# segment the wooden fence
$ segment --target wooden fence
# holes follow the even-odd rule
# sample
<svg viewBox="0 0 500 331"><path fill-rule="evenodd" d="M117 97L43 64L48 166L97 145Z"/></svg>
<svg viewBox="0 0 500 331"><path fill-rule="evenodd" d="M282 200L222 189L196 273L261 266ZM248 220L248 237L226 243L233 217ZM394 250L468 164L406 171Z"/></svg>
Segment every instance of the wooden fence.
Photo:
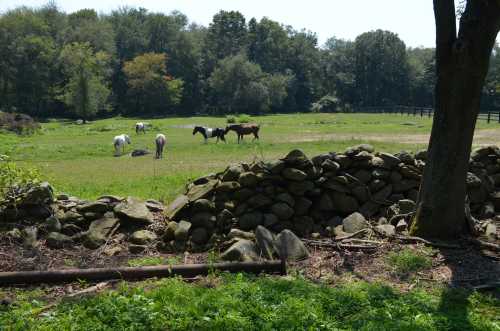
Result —
<svg viewBox="0 0 500 331"><path fill-rule="evenodd" d="M358 107L353 110L356 113L385 113L405 115L409 116L432 117L434 113L434 108L422 107L396 106L391 107ZM477 118L479 120L484 120L488 123L492 122L495 123L500 123L500 111L488 110L481 110Z"/></svg>

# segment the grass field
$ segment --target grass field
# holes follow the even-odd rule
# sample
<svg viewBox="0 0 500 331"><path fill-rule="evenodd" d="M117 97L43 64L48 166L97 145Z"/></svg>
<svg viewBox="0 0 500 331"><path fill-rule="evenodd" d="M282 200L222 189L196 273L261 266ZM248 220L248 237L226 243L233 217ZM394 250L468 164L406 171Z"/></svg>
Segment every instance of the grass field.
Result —
<svg viewBox="0 0 500 331"><path fill-rule="evenodd" d="M252 143L250 138L238 146L234 133L229 134L227 144L211 142L203 144L202 136L192 136L192 125L225 126L225 117L203 117L152 119L133 119L115 118L96 121L86 125L79 125L63 121L50 121L43 124L40 132L32 136L20 137L10 133L0 133L0 154L6 154L22 165L38 167L45 178L51 182L57 191L91 199L103 194L129 195L162 200L167 202L180 192L189 180L208 173L220 171L231 163L261 159L267 160L281 157L293 148L301 148L310 156L329 151L343 151L346 147L363 142L371 143L379 150L395 152L403 149L413 151L425 147L432 123L431 119L390 114L297 114L254 117L253 122L261 124L261 141ZM129 133L132 139L132 145L128 146L128 151L138 148L154 149L153 139L157 132L164 132L167 137L165 160L155 161L151 156L132 158L128 156L113 157L112 139L116 134ZM496 138L490 134L500 130L499 124L487 124L481 121L478 125L478 133L485 133L476 139L476 143L494 143ZM152 123L154 128L145 135L135 135L134 125L138 120Z"/></svg>
<svg viewBox="0 0 500 331"><path fill-rule="evenodd" d="M213 276L195 284L187 284L177 279L168 279L135 284L122 283L114 290L95 296L78 300L65 300L54 307L47 309L43 289L32 291L18 290L18 304L10 308L0 308L0 324L5 326L7 330L223 330L416 330L484 330L499 330L498 301L489 296L455 289L434 289L425 291L417 289L404 293L381 284L370 284L359 282L332 287L317 285L297 277L278 278L265 276L257 278L240 275Z"/></svg>

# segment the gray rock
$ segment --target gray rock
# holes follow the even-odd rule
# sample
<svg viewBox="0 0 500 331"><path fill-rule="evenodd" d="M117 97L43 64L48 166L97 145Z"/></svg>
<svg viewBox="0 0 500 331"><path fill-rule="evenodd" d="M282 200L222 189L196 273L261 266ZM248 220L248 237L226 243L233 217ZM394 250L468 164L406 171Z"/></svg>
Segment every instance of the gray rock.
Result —
<svg viewBox="0 0 500 331"><path fill-rule="evenodd" d="M84 204L77 207L77 211L82 214L89 213L97 213L102 214L108 211L108 204L98 201L94 201L92 202L88 202Z"/></svg>
<svg viewBox="0 0 500 331"><path fill-rule="evenodd" d="M389 237L391 237L395 235L396 231L395 227L393 225L389 224L379 224L381 225L377 225L376 228L377 229L386 236Z"/></svg>
<svg viewBox="0 0 500 331"><path fill-rule="evenodd" d="M46 239L47 246L51 248L59 249L65 247L70 246L73 242L71 238L61 233L55 232L51 232Z"/></svg>
<svg viewBox="0 0 500 331"><path fill-rule="evenodd" d="M41 184L33 187L29 189L25 196L22 200L21 205L43 205L48 204L54 201L54 196L52 188L48 182L42 182Z"/></svg>
<svg viewBox="0 0 500 331"><path fill-rule="evenodd" d="M221 256L221 260L232 261L237 261L246 262L257 261L259 258L256 245L252 241L241 239L225 251Z"/></svg>
<svg viewBox="0 0 500 331"><path fill-rule="evenodd" d="M354 233L368 227L368 223L363 215L357 212L350 215L343 220L343 231L349 233Z"/></svg>
<svg viewBox="0 0 500 331"><path fill-rule="evenodd" d="M294 211L295 209L295 214L300 216L305 215L309 212L309 210L313 203L312 202L312 201L304 197L299 197L295 200L295 204Z"/></svg>
<svg viewBox="0 0 500 331"><path fill-rule="evenodd" d="M227 181L237 181L240 175L245 171L242 166L243 165L233 165L229 167L228 168L224 173L222 177L222 181L226 182Z"/></svg>
<svg viewBox="0 0 500 331"><path fill-rule="evenodd" d="M415 159L423 161L426 161L428 156L428 154L427 150L420 150L415 153Z"/></svg>
<svg viewBox="0 0 500 331"><path fill-rule="evenodd" d="M146 230L138 230L140 231L136 231L131 235L130 240L133 244L140 245L147 245L157 240L157 235L154 233L150 231Z"/></svg>
<svg viewBox="0 0 500 331"><path fill-rule="evenodd" d="M219 181L214 179L211 179L206 182L202 184L198 185L191 186L186 194L187 198L188 198L189 202L192 202L202 198L204 198L210 195L214 192L215 187L218 185Z"/></svg>
<svg viewBox="0 0 500 331"><path fill-rule="evenodd" d="M380 205L372 201L368 201L362 205L359 210L360 213L364 216L368 218L370 218L379 212L379 211L381 207Z"/></svg>
<svg viewBox="0 0 500 331"><path fill-rule="evenodd" d="M352 193L360 203L364 203L368 201L370 198L370 194L369 189L365 186L358 185L351 190Z"/></svg>
<svg viewBox="0 0 500 331"><path fill-rule="evenodd" d="M148 247L144 245L130 244L129 245L129 249L130 253L135 254L139 254L144 252L147 248Z"/></svg>
<svg viewBox="0 0 500 331"><path fill-rule="evenodd" d="M38 246L38 242L37 239L38 235L38 231L37 227L33 226L30 226L23 229L23 246L27 249L32 249Z"/></svg>
<svg viewBox="0 0 500 331"><path fill-rule="evenodd" d="M288 188L288 189L292 194L296 195L301 196L308 192L312 191L314 189L314 185L312 182L308 181L302 181L300 182L290 182Z"/></svg>
<svg viewBox="0 0 500 331"><path fill-rule="evenodd" d="M195 227L203 227L210 230L215 228L216 224L216 217L210 213L206 212L202 212L200 213L194 214L190 220L191 224Z"/></svg>
<svg viewBox="0 0 500 331"><path fill-rule="evenodd" d="M263 220L264 227L269 228L279 223L279 220L277 216L273 214L264 214L264 222Z"/></svg>
<svg viewBox="0 0 500 331"><path fill-rule="evenodd" d="M60 232L68 236L73 236L84 231L80 227L74 224L69 223L63 225Z"/></svg>
<svg viewBox="0 0 500 331"><path fill-rule="evenodd" d="M148 199L145 203L146 206L150 211L155 212L161 212L165 210L165 206L160 202L152 199Z"/></svg>
<svg viewBox="0 0 500 331"><path fill-rule="evenodd" d="M295 199L289 194L285 192L286 193L282 193L276 196L276 200L278 201L287 203L290 207L293 207L295 204Z"/></svg>
<svg viewBox="0 0 500 331"><path fill-rule="evenodd" d="M349 214L359 210L360 207L358 201L353 197L349 195L337 192L333 192L332 197L333 199L333 203L335 207L335 210L338 211L343 214Z"/></svg>
<svg viewBox="0 0 500 331"><path fill-rule="evenodd" d="M255 234L251 232L248 232L232 228L234 229L231 229L227 236L228 239L233 239L237 238L250 240L254 240L255 238Z"/></svg>
<svg viewBox="0 0 500 331"><path fill-rule="evenodd" d="M267 162L267 167L272 174L280 174L281 172L285 167L285 162L280 160L275 160L277 161L272 161L268 163Z"/></svg>
<svg viewBox="0 0 500 331"><path fill-rule="evenodd" d="M495 209L494 205L490 202L486 202L481 208L481 217L484 219L493 218L495 215Z"/></svg>
<svg viewBox="0 0 500 331"><path fill-rule="evenodd" d="M384 188L377 192L372 195L373 200L383 202L383 201L388 199L388 198L391 194L393 189L391 184L384 187Z"/></svg>
<svg viewBox="0 0 500 331"><path fill-rule="evenodd" d="M246 231L253 230L259 225L261 225L263 221L263 217L262 213L258 212L253 212L242 215L239 219L239 226L242 230Z"/></svg>
<svg viewBox="0 0 500 331"><path fill-rule="evenodd" d="M217 189L217 192L228 193L233 192L240 189L241 187L241 186L238 182L234 181L229 181L227 182L223 182L218 185L216 189Z"/></svg>
<svg viewBox="0 0 500 331"><path fill-rule="evenodd" d="M289 206L285 203L276 203L278 204L274 204L271 208L272 211L279 219L284 220L290 219L293 215L294 214L294 210Z"/></svg>
<svg viewBox="0 0 500 331"><path fill-rule="evenodd" d="M353 156L361 152L364 152L373 153L375 149L374 148L372 145L366 144L361 144L359 145L353 146L346 149L345 154L348 156Z"/></svg>
<svg viewBox="0 0 500 331"><path fill-rule="evenodd" d="M305 259L309 257L309 253L303 242L291 231L286 229L281 232L277 237L275 242L277 251L280 257L289 261L297 261Z"/></svg>
<svg viewBox="0 0 500 331"><path fill-rule="evenodd" d="M116 227L119 226L119 221L117 218L109 217L104 217L91 223L89 229L85 234L83 238L83 242L86 247L91 249L95 249L99 247L105 243L109 236Z"/></svg>
<svg viewBox="0 0 500 331"><path fill-rule="evenodd" d="M114 211L117 216L124 222L129 222L135 224L149 224L153 223L153 216L146 206L144 202L131 197L130 197L124 202L122 202L115 206Z"/></svg>
<svg viewBox="0 0 500 331"><path fill-rule="evenodd" d="M58 194L56 198L58 201L62 201L67 200L69 199L69 195L64 193L59 193L61 194Z"/></svg>
<svg viewBox="0 0 500 331"><path fill-rule="evenodd" d="M482 182L480 178L474 174L468 171L466 179L466 183L468 188L476 188L481 186Z"/></svg>
<svg viewBox="0 0 500 331"><path fill-rule="evenodd" d="M289 180L296 181L302 181L306 179L307 178L307 174L304 172L298 169L292 168L285 168L282 172L283 177Z"/></svg>
<svg viewBox="0 0 500 331"><path fill-rule="evenodd" d="M372 176L371 171L370 171L364 169L360 169L362 170L358 170L354 175L358 180L365 184L369 182L371 180Z"/></svg>
<svg viewBox="0 0 500 331"><path fill-rule="evenodd" d="M262 194L258 194L248 199L247 202L249 205L255 208L261 208L269 205L273 203L272 199L271 199L266 196Z"/></svg>
<svg viewBox="0 0 500 331"><path fill-rule="evenodd" d="M191 210L193 213L208 212L213 212L215 209L215 205L212 201L205 199L199 199L195 201L194 200Z"/></svg>
<svg viewBox="0 0 500 331"><path fill-rule="evenodd" d="M488 223L485 230L485 235L488 237L492 238L496 238L497 234L497 229L496 225L492 223Z"/></svg>
<svg viewBox="0 0 500 331"><path fill-rule="evenodd" d="M163 238L164 241L167 242L171 241L175 239L175 231L177 230L178 224L177 222L172 221L170 222L169 222L165 230L165 232Z"/></svg>
<svg viewBox="0 0 500 331"><path fill-rule="evenodd" d="M400 220L399 220L395 228L396 232L400 233L408 230L408 226L407 222L403 219L402 219Z"/></svg>
<svg viewBox="0 0 500 331"><path fill-rule="evenodd" d="M262 226L258 226L255 231L255 235L258 248L261 255L268 259L272 259L275 251L276 251L275 240L274 235L268 230Z"/></svg>
<svg viewBox="0 0 500 331"><path fill-rule="evenodd" d="M243 188L235 192L234 193L234 198L239 201L245 201L254 195L255 193L254 191L248 188Z"/></svg>
<svg viewBox="0 0 500 331"><path fill-rule="evenodd" d="M309 160L302 150L296 149L288 153L284 159L285 163L290 165L295 166L300 169L306 168L307 167L313 165L311 161Z"/></svg>
<svg viewBox="0 0 500 331"><path fill-rule="evenodd" d="M414 165L415 163L415 158L409 152L405 151L398 152L395 156L401 160L401 162L406 163L404 164Z"/></svg>
<svg viewBox="0 0 500 331"><path fill-rule="evenodd" d="M186 195L182 195L178 197L172 202L172 203L168 205L165 212L165 216L169 219L172 220L176 219L177 214L186 207L189 203L189 199Z"/></svg>
<svg viewBox="0 0 500 331"><path fill-rule="evenodd" d="M330 159L326 159L321 165L321 166L325 171L332 172L337 172L340 168L341 167L339 163L334 161Z"/></svg>
<svg viewBox="0 0 500 331"><path fill-rule="evenodd" d="M392 169L398 165L401 161L398 157L388 153L379 153L378 156L384 161L382 167L386 169Z"/></svg>
<svg viewBox="0 0 500 331"><path fill-rule="evenodd" d="M209 236L208 231L204 228L197 228L193 230L191 236L191 241L196 244L199 245L204 245L208 242L209 238Z"/></svg>
<svg viewBox="0 0 500 331"><path fill-rule="evenodd" d="M52 216L48 217L50 218L47 218L42 226L43 230L50 233L51 232L60 232L62 227L60 222L56 217Z"/></svg>
<svg viewBox="0 0 500 331"><path fill-rule="evenodd" d="M242 186L247 187L253 187L257 185L259 181L259 179L255 173L251 172L245 172L241 174L240 175L238 181Z"/></svg>
<svg viewBox="0 0 500 331"><path fill-rule="evenodd" d="M179 222L176 229L174 233L175 240L179 242L183 242L187 241L192 224L189 222L183 220Z"/></svg>
<svg viewBox="0 0 500 331"><path fill-rule="evenodd" d="M335 207L332 199L328 193L326 192L322 194L319 201L319 209L322 211L330 211L334 210L334 206Z"/></svg>

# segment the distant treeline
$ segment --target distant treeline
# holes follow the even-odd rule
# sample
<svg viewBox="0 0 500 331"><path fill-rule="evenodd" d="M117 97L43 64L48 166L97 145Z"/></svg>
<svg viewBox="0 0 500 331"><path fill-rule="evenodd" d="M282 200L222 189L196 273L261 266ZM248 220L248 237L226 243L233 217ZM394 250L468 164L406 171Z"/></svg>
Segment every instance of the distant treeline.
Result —
<svg viewBox="0 0 500 331"><path fill-rule="evenodd" d="M0 110L25 113L39 117L89 117L109 114L162 116L169 115L308 112L313 111L348 111L358 106L388 106L395 105L432 106L435 77L434 48L408 48L396 33L379 30L363 33L353 41L331 38L320 48L316 35L309 31L297 30L266 18L247 20L241 13L234 11L219 11L208 27L192 24L184 14L174 11L168 15L150 12L142 8L120 8L105 15L99 15L90 8L67 14L62 11L52 2L40 8L21 7L0 14ZM500 50L497 45L492 57L490 71L484 91L483 108L497 108L500 103Z"/></svg>

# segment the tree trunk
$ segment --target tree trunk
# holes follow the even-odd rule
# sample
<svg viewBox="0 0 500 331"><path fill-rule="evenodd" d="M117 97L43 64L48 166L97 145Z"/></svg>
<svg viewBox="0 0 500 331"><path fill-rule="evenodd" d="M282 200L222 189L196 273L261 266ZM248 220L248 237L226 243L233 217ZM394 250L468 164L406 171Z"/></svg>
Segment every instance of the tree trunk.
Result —
<svg viewBox="0 0 500 331"><path fill-rule="evenodd" d="M496 0L468 0L460 21L460 30L457 38L455 22L456 21L454 0L434 0L434 8L436 23L436 47L437 81L435 89L435 111L428 151L428 161L425 168L417 205L417 211L412 229L413 234L425 237L444 238L456 238L463 230L465 222L464 210L466 187L465 183L476 120L480 107L480 97L488 69L491 52L500 26L500 2Z"/></svg>

